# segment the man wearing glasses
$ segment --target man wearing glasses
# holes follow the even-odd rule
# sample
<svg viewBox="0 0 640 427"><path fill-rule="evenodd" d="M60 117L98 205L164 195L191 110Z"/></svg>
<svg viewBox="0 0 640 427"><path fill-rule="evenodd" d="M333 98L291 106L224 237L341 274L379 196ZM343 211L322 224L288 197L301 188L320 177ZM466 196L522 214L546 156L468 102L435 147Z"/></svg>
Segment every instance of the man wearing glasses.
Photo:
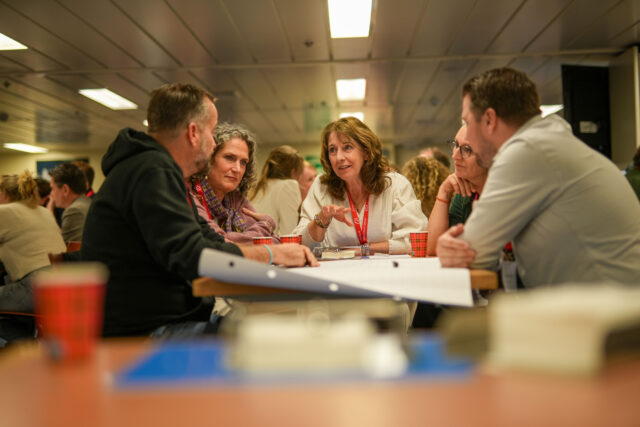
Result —
<svg viewBox="0 0 640 427"><path fill-rule="evenodd" d="M630 187L614 164L573 136L569 125L558 116L540 117L538 93L534 83L523 73L509 68L502 68L488 71L469 80L463 87L462 119L466 123L468 143L479 165L490 169L482 194L465 225L455 225L439 237L436 250L444 267L497 268L501 250L507 242L512 241L520 275L525 287L570 282L612 281L622 283L640 283L640 204L630 202L634 196Z"/></svg>

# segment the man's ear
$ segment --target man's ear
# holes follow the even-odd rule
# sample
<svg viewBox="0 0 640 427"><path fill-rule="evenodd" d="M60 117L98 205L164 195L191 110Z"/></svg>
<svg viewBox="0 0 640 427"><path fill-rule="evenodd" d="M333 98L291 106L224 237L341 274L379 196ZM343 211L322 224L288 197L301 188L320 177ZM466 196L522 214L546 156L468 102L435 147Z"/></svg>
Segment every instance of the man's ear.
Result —
<svg viewBox="0 0 640 427"><path fill-rule="evenodd" d="M490 107L486 109L484 114L482 118L483 122L483 123L488 129L492 134L495 130L497 123L497 115L494 109Z"/></svg>
<svg viewBox="0 0 640 427"><path fill-rule="evenodd" d="M187 137L191 145L195 146L199 145L200 134L200 130L198 126L195 122L190 122L187 127Z"/></svg>
<svg viewBox="0 0 640 427"><path fill-rule="evenodd" d="M63 184L61 188L60 187L62 193L65 197L69 195L71 191L69 185L65 183L66 184Z"/></svg>

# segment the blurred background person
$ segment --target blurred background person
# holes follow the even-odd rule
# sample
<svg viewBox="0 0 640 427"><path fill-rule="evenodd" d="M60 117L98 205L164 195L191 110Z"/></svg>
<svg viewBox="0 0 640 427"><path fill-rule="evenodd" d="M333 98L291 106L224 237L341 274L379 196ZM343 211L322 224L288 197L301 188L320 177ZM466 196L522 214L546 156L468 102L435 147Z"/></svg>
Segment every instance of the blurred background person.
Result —
<svg viewBox="0 0 640 427"><path fill-rule="evenodd" d="M75 165L80 169L85 177L86 187L87 189L85 193L85 196L91 199L95 196L95 192L92 187L93 182L95 175L94 169L86 162L81 160L76 160L78 161L71 162Z"/></svg>
<svg viewBox="0 0 640 427"><path fill-rule="evenodd" d="M36 181L26 170L22 175L3 175L0 180L0 260L4 265L8 275L5 286L0 286L0 311L33 312L33 303L30 279L33 273L50 265L48 253L60 253L65 251L66 247L54 218L48 210L40 205L40 198Z"/></svg>
<svg viewBox="0 0 640 427"><path fill-rule="evenodd" d="M85 177L81 170L75 165L71 163L64 163L57 166L50 172L51 178L51 190L50 197L54 207L64 208L61 225L62 235L65 242L74 241L82 241L82 236L85 222L88 211L91 204L91 200L85 196L86 188L86 182Z"/></svg>
<svg viewBox="0 0 640 427"><path fill-rule="evenodd" d="M626 174L626 177L629 182L634 190L640 202L640 148L639 146L633 158L633 162Z"/></svg>
<svg viewBox="0 0 640 427"><path fill-rule="evenodd" d="M382 155L382 145L379 139L363 122L353 117L345 117L326 126L321 135L322 146L321 159L325 173L315 180L302 206L301 219L294 232L302 235L303 244L312 247L322 244L333 247L350 246L360 246L361 253L407 253L410 248L409 235L411 231L426 230L427 220L408 180L400 174L389 171L388 163Z"/></svg>
<svg viewBox="0 0 640 427"><path fill-rule="evenodd" d="M50 198L51 188L50 182L40 177L36 177L35 180L38 188L38 192L40 199L40 206L46 207L48 203Z"/></svg>
<svg viewBox="0 0 640 427"><path fill-rule="evenodd" d="M439 161L448 168L450 169L451 167L450 159L448 154L436 147L428 147L420 151L418 155L422 157L433 158Z"/></svg>
<svg viewBox="0 0 640 427"><path fill-rule="evenodd" d="M449 169L436 159L421 156L417 156L409 160L403 167L402 173L411 183L418 199L420 200L423 213L429 217L435 201L436 195L441 185L451 173Z"/></svg>
<svg viewBox="0 0 640 427"><path fill-rule="evenodd" d="M276 223L269 215L258 213L245 196L255 181L256 166L254 157L256 145L254 137L247 129L235 124L221 123L215 128L214 137L216 144L211 160L211 168L206 177L194 176L190 183L190 191L200 216L206 220L212 229L233 243L251 243L253 237L272 236L278 244L278 239L274 232Z"/></svg>
<svg viewBox="0 0 640 427"><path fill-rule="evenodd" d="M263 167L259 181L251 193L249 198L258 212L268 215L274 219L276 223L275 233L279 235L290 234L298 222L300 205L302 199L298 179L302 172L304 159L297 150L287 145L274 148L269 154Z"/></svg>
<svg viewBox="0 0 640 427"><path fill-rule="evenodd" d="M480 197L488 174L488 169L479 166L476 160L476 156L467 142L467 128L463 125L456 134L455 139L448 142L451 149L456 172L448 176L440 186L429 218L427 251L427 255L436 255L437 240L449 227L460 223L464 224L471 213L474 201Z"/></svg>
<svg viewBox="0 0 640 427"><path fill-rule="evenodd" d="M301 200L304 201L308 192L308 191L311 186L317 175L315 167L309 162L305 160L303 164L303 170L298 179L301 195Z"/></svg>

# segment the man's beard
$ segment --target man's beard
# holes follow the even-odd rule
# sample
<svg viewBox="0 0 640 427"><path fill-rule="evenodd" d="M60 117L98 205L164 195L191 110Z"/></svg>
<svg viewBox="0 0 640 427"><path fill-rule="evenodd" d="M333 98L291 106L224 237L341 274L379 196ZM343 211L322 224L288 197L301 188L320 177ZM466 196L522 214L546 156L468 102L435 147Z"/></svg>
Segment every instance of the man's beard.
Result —
<svg viewBox="0 0 640 427"><path fill-rule="evenodd" d="M196 168L196 172L192 176L205 177L208 175L211 167L210 159L208 158L206 159L201 159L197 160L195 164Z"/></svg>
<svg viewBox="0 0 640 427"><path fill-rule="evenodd" d="M205 152L205 143L204 138L201 143L200 151L197 158L195 159L194 164L196 171L192 176L195 177L199 177L203 178L207 176L210 170L211 166L211 155L207 156Z"/></svg>
<svg viewBox="0 0 640 427"><path fill-rule="evenodd" d="M487 169L491 167L492 163L497 151L488 141L483 141L482 146L482 150L477 151L475 156L476 162L480 167Z"/></svg>

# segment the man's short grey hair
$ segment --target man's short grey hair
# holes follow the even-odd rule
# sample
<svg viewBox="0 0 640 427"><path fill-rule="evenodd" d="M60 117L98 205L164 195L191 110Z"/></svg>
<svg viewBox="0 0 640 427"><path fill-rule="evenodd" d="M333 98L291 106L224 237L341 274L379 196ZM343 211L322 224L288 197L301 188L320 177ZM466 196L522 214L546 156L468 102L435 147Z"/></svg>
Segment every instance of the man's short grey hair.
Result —
<svg viewBox="0 0 640 427"><path fill-rule="evenodd" d="M147 111L148 129L149 133L168 132L175 133L188 126L189 122L196 122L201 128L209 118L209 110L204 98L207 98L213 102L215 98L210 93L199 87L193 84L175 83L164 85L152 91L150 100Z"/></svg>

